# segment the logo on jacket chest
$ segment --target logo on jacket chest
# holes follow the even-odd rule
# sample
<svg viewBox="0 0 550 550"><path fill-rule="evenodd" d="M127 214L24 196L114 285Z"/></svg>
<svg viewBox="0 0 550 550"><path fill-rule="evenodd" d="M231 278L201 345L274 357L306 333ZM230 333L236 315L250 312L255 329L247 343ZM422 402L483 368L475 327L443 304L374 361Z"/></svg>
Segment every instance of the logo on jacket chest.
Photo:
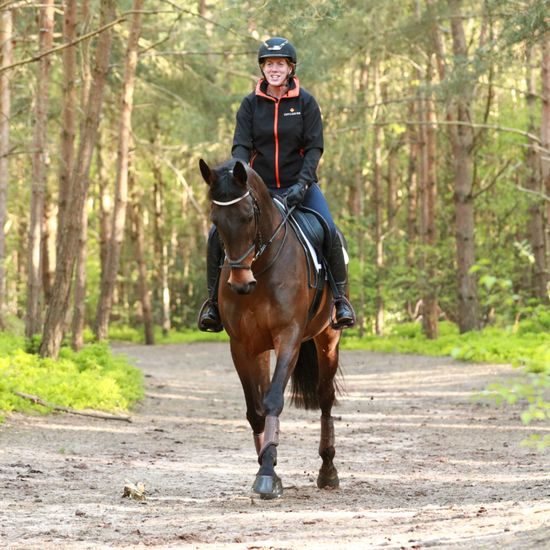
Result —
<svg viewBox="0 0 550 550"><path fill-rule="evenodd" d="M292 107L288 112L283 113L283 116L287 117L288 116L297 116L301 115L301 112Z"/></svg>

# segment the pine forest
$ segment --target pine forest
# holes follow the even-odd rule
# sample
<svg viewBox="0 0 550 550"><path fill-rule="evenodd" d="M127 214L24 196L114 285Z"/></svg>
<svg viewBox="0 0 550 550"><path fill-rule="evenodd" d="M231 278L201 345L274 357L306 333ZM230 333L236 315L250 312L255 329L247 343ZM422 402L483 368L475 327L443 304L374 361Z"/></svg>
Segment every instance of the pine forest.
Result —
<svg viewBox="0 0 550 550"><path fill-rule="evenodd" d="M271 35L290 38L298 51L297 71L301 84L317 98L323 114L325 149L318 172L320 185L349 244L351 299L358 314L358 333L382 335L394 324L417 319L428 338L437 339L440 321L450 321L463 334L493 324L511 325L533 315L548 316L550 267L550 10L548 0L360 0L147 0L2 0L0 4L0 312L3 329L18 330L39 341L41 356L56 357L64 339L79 350L88 331L99 340L107 339L112 325L140 327L150 344L158 327L164 332L194 328L198 311L207 294L205 275L206 240L210 226L207 190L197 165L202 157L212 166L230 158L236 112L243 97L252 91L260 75L257 60L258 46Z"/></svg>

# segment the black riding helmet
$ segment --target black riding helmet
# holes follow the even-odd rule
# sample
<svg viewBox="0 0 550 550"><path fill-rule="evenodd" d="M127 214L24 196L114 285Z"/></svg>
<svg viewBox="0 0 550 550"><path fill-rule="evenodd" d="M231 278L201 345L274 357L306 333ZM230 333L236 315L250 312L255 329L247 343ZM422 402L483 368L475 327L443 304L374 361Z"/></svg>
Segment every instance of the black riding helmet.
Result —
<svg viewBox="0 0 550 550"><path fill-rule="evenodd" d="M260 46L258 54L258 62L260 67L265 59L277 57L288 59L294 66L293 75L297 61L297 56L295 48L290 42L290 41L282 37L274 37L267 40Z"/></svg>

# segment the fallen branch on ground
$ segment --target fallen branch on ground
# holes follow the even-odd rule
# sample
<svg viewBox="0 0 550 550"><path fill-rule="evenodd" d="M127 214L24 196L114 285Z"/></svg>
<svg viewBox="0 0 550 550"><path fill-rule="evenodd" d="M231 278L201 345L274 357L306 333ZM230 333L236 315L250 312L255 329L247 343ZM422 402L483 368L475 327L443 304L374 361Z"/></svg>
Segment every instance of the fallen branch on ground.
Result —
<svg viewBox="0 0 550 550"><path fill-rule="evenodd" d="M38 396L21 392L15 391L12 393L22 398L29 400L34 403L54 410L77 415L86 416L108 420L113 420L131 422L133 422L129 416L117 415L93 411L83 411L48 403Z"/></svg>

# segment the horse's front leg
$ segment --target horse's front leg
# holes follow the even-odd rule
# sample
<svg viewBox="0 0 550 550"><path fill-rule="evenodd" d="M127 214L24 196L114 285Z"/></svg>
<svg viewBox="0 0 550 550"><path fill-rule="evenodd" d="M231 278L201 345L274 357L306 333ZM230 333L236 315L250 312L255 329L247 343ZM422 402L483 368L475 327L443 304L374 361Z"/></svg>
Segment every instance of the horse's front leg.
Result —
<svg viewBox="0 0 550 550"><path fill-rule="evenodd" d="M299 353L299 341L294 346L286 347L284 351L276 349L277 361L270 387L263 400L263 406L265 413L265 427L262 445L258 454L258 460L260 467L252 489L264 499L273 499L282 496L283 488L281 480L274 471L277 463L277 448L279 441L279 417L284 407L284 392Z"/></svg>
<svg viewBox="0 0 550 550"><path fill-rule="evenodd" d="M232 340L231 345L232 357L243 388L246 404L246 417L252 429L256 453L259 454L262 448L264 440L264 433L265 415L263 407L263 398L269 386L270 380L269 376L270 360L270 352L267 351L251 357L242 346Z"/></svg>
<svg viewBox="0 0 550 550"><path fill-rule="evenodd" d="M339 353L338 346L340 334L329 327L325 332L316 337L315 342L318 354L319 370L319 382L318 393L321 412L321 432L319 448L319 453L322 463L317 480L317 487L322 488L339 488L339 480L336 468L333 462L335 455L334 421L331 413L335 400L336 389L334 380L338 370Z"/></svg>

